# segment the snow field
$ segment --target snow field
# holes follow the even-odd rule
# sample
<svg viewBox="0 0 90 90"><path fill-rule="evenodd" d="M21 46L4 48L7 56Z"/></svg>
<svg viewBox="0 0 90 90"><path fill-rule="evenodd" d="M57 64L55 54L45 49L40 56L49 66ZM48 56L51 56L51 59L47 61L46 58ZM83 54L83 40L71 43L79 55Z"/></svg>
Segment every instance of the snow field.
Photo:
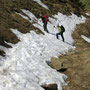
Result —
<svg viewBox="0 0 90 90"><path fill-rule="evenodd" d="M11 49L5 49L6 55L6 57L4 58L0 57L1 60L4 60L3 64L0 67L0 90L39 90L44 90L41 86L41 85L50 84L56 83L58 86L58 90L62 90L62 85L66 85L65 80L68 77L65 75L60 73L48 66L49 65L45 62L50 62L51 57L58 57L59 55L67 53L70 50L72 50L76 48L73 46L72 45L74 41L72 37L72 33L76 27L77 24L84 23L86 18L82 16L83 17L77 17L76 15L72 14L71 16L67 16L60 13L60 12L57 14L52 17L54 17L57 19L49 18L50 22L48 24L48 29L50 33L49 34L44 31L42 22L33 15L30 11L26 10L23 9L22 12L23 12L29 17L24 16L18 13L15 13L21 16L22 18L26 19L31 22L33 22L33 20L37 20L37 23L34 23L33 25L41 30L45 33L45 35L39 34L39 35L32 31L30 33L24 34L20 33L18 30L12 29L10 30L17 35L17 36L21 41L16 44L15 45L11 44L13 48ZM59 22L60 25L62 25L65 27L66 31L64 34L65 39L65 43L63 42L62 41L61 37L59 38L61 39L57 40L55 35L58 31L57 29L52 26L56 26ZM31 20L28 19L28 17L31 18ZM4 49L3 46L2 49Z"/></svg>

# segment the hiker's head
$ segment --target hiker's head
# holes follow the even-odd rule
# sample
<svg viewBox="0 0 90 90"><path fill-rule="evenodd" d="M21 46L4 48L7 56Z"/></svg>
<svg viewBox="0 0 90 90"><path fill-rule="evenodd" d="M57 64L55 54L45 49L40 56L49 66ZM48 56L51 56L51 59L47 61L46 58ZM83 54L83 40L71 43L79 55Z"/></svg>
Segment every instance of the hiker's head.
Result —
<svg viewBox="0 0 90 90"><path fill-rule="evenodd" d="M59 27L59 24L57 24L57 27Z"/></svg>

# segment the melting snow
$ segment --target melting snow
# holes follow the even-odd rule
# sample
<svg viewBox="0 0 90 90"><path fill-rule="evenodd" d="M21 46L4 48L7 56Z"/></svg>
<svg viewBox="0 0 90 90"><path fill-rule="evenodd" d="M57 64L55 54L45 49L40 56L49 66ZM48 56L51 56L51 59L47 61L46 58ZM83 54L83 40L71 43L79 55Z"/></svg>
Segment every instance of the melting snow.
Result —
<svg viewBox="0 0 90 90"><path fill-rule="evenodd" d="M28 14L28 17L23 15L20 13L14 12L19 15L23 18L27 20L32 23L32 22L37 20L37 19L34 14L33 15L30 11L22 9L22 12L26 14L27 16Z"/></svg>
<svg viewBox="0 0 90 90"><path fill-rule="evenodd" d="M90 16L90 14L88 13L85 14L88 16Z"/></svg>
<svg viewBox="0 0 90 90"><path fill-rule="evenodd" d="M44 4L40 1L42 0L32 0L34 1L41 5L43 7L47 9L49 8Z"/></svg>
<svg viewBox="0 0 90 90"><path fill-rule="evenodd" d="M28 16L30 16L28 17L32 20L29 22L32 22L36 20L37 20L37 19L34 14L33 15L30 11L23 9L22 8L22 12L26 14Z"/></svg>
<svg viewBox="0 0 90 90"><path fill-rule="evenodd" d="M89 43L90 43L90 38L85 37L87 36L81 35L82 38Z"/></svg>
<svg viewBox="0 0 90 90"><path fill-rule="evenodd" d="M5 49L6 55L6 57L4 58L0 57L1 60L3 61L1 65L0 66L0 90L45 90L39 85L51 84L56 83L58 86L58 90L62 90L62 85L64 85L66 84L64 80L68 77L60 73L48 66L49 65L45 62L50 62L50 58L59 56L59 55L67 53L68 51L75 48L76 47L72 46L73 40L71 36L71 35L74 30L76 26L76 24L84 23L85 22L85 18L83 16L81 17L77 17L76 15L72 14L71 16L67 16L60 13L59 13L56 15L53 16L57 19L50 18L48 19L52 22L50 23L48 23L48 29L50 33L49 34L45 32L44 32L41 21L37 19L37 23L33 24L35 26L42 30L45 34L45 35L40 34L40 35L37 34L33 31L29 32L31 33L23 34L18 31L19 30L11 29L11 31L17 35L17 36L21 41L14 45L12 44L10 44L14 47L11 49ZM57 29L52 26L56 26L57 23L64 25L66 31L64 34L65 39L65 43L61 41L61 37L60 36L60 40L57 40L55 35L58 31ZM33 16L35 19L36 17L32 15L31 16L29 11L22 10L27 16L33 20ZM29 19L19 14L21 16L25 19L26 18L29 22ZM3 50L3 47L2 48Z"/></svg>
<svg viewBox="0 0 90 90"><path fill-rule="evenodd" d="M24 19L29 20L29 18L28 17L21 14L22 13L14 12L17 14L24 18Z"/></svg>

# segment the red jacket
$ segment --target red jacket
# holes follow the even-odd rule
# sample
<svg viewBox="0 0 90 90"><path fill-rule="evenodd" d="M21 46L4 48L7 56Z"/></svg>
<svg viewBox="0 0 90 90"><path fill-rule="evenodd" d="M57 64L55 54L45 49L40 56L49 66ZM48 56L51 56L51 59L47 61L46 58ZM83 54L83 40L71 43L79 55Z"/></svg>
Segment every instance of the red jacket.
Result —
<svg viewBox="0 0 90 90"><path fill-rule="evenodd" d="M44 17L46 22L48 21L48 19L47 15L42 16Z"/></svg>

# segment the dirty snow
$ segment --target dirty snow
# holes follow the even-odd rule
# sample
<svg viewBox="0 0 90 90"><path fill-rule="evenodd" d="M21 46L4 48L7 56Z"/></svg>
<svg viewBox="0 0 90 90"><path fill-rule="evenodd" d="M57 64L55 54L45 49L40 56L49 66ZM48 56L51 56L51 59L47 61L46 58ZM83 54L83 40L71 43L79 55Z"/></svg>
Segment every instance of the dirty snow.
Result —
<svg viewBox="0 0 90 90"><path fill-rule="evenodd" d="M3 62L0 65L0 90L44 90L41 86L41 85L50 84L56 83L58 86L58 90L62 90L62 85L66 85L65 80L67 77L67 76L58 72L50 67L49 67L47 63L50 62L51 57L58 57L59 55L67 53L70 50L72 50L76 48L72 45L74 41L72 38L72 33L74 30L77 24L84 23L86 18L82 17L77 17L76 15L72 14L71 16L67 16L60 13L59 13L56 15L53 16L57 19L50 18L48 19L52 22L50 23L48 23L48 29L50 33L49 34L43 31L43 25L39 18L38 20L37 18L37 23L34 23L33 25L38 28L42 30L45 34L46 35L38 34L37 34L33 31L29 32L31 33L24 34L20 33L17 29L11 29L11 31L17 35L17 36L21 41L16 44L15 45L11 44L13 48L11 49L5 49L6 55L4 58L0 57L1 62ZM66 32L64 33L65 41L66 42L62 42L61 36L60 38L59 36L59 40L57 40L55 34L59 31L53 26L56 26L57 23L64 25ZM28 16L26 19L26 15L25 18L20 14L19 15L23 18L28 20L29 21L28 17L31 18L31 20L33 20L33 16L29 14L30 12L26 10L23 10L23 12ZM1 48L3 49L2 45ZM35 16L34 18L36 18Z"/></svg>
<svg viewBox="0 0 90 90"><path fill-rule="evenodd" d="M82 38L89 43L90 43L90 38L87 37L83 35L81 35Z"/></svg>
<svg viewBox="0 0 90 90"><path fill-rule="evenodd" d="M88 13L85 14L88 16L90 16L90 14Z"/></svg>
<svg viewBox="0 0 90 90"><path fill-rule="evenodd" d="M29 18L28 17L21 14L22 13L14 12L17 14L24 18L24 19L29 20Z"/></svg>
<svg viewBox="0 0 90 90"><path fill-rule="evenodd" d="M15 13L19 15L23 18L30 21L28 22L32 22L31 23L37 20L37 19L34 14L27 10L22 9L21 11L27 15L25 16L20 13L16 12ZM28 18L27 16L28 14Z"/></svg>
<svg viewBox="0 0 90 90"><path fill-rule="evenodd" d="M32 0L34 1L41 5L43 7L47 9L49 8L44 4L40 1L42 0Z"/></svg>

